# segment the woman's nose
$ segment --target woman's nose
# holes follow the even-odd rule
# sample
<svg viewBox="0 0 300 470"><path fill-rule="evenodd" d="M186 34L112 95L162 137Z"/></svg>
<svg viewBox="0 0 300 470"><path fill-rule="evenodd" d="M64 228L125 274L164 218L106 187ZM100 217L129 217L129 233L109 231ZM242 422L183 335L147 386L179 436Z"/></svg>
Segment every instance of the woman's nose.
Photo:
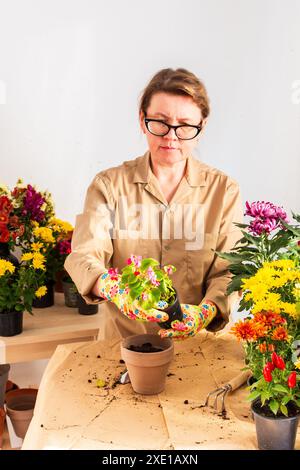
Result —
<svg viewBox="0 0 300 470"><path fill-rule="evenodd" d="M175 132L175 131L176 130L171 128L167 134L163 136L165 139L178 140L178 138Z"/></svg>

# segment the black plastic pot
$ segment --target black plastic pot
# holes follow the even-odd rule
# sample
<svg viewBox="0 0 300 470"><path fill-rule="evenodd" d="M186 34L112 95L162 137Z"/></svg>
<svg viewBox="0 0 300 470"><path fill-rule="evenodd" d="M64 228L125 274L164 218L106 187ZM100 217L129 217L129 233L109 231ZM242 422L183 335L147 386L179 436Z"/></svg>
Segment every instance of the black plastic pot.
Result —
<svg viewBox="0 0 300 470"><path fill-rule="evenodd" d="M10 262L17 268L18 268L20 263L19 262L17 258L9 251L9 247L8 243L4 243L2 241L0 244L0 258L3 259L4 259Z"/></svg>
<svg viewBox="0 0 300 470"><path fill-rule="evenodd" d="M10 336L14 336L19 334L22 333L23 329L23 312L13 311L9 312L4 312L0 313L0 336L8 337Z"/></svg>
<svg viewBox="0 0 300 470"><path fill-rule="evenodd" d="M298 423L300 415L298 414L291 417L271 417L263 416L260 411L260 400L255 400L251 405L252 413L255 421L258 447L261 450L294 450Z"/></svg>
<svg viewBox="0 0 300 470"><path fill-rule="evenodd" d="M62 279L62 284L64 295L65 301L65 305L69 307L78 307L78 295L77 289L74 283L63 280Z"/></svg>
<svg viewBox="0 0 300 470"><path fill-rule="evenodd" d="M78 312L83 315L90 315L98 313L98 304L87 304L84 299L80 294L77 294L78 308Z"/></svg>
<svg viewBox="0 0 300 470"><path fill-rule="evenodd" d="M45 308L50 307L54 305L54 283L55 282L51 281L47 283L46 282L47 291L45 295L40 298L34 298L32 306L35 308Z"/></svg>
<svg viewBox="0 0 300 470"><path fill-rule="evenodd" d="M167 321L159 323L159 326L164 329L168 329L172 327L171 326L172 321L177 320L181 321L183 319L183 315L177 293L176 291L176 299L174 303L170 306L164 309L158 309L168 314L169 318Z"/></svg>

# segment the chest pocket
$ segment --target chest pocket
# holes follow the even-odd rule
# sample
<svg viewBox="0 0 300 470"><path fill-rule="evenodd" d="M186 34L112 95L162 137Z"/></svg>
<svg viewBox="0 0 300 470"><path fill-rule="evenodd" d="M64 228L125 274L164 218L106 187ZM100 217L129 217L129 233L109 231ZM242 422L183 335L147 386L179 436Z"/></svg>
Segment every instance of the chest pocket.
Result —
<svg viewBox="0 0 300 470"><path fill-rule="evenodd" d="M204 236L202 247L197 249L190 249L186 251L187 255L188 279L191 286L196 289L203 285L205 278L216 255L213 250L215 250L217 242L218 236L217 234L207 233Z"/></svg>

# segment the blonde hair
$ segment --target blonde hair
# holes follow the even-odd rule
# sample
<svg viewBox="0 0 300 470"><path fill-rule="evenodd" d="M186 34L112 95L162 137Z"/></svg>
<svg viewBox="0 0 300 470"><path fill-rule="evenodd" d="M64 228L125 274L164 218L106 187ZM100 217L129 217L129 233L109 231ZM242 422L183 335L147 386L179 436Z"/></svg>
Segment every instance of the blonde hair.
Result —
<svg viewBox="0 0 300 470"><path fill-rule="evenodd" d="M161 70L154 75L144 90L140 99L140 103L139 110L146 114L148 108L152 97L155 93L162 92L178 95L183 95L191 97L197 106L200 108L203 118L208 117L210 111L209 102L205 86L196 75L183 68L173 69L167 68Z"/></svg>

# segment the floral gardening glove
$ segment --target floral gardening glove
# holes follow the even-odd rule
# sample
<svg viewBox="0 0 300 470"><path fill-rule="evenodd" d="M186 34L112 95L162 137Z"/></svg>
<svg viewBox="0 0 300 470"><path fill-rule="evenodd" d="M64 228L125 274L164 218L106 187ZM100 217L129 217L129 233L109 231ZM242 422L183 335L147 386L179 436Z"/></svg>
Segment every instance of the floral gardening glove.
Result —
<svg viewBox="0 0 300 470"><path fill-rule="evenodd" d="M128 291L119 287L121 280L121 275L118 274L118 269L111 268L103 273L98 280L101 294L104 299L112 302L119 308L122 313L130 319L133 320L148 322L163 322L168 320L168 314L155 309L154 308L146 311L139 306L136 301L132 302L128 295ZM157 306L162 309L167 305L166 302L160 301Z"/></svg>
<svg viewBox="0 0 300 470"><path fill-rule="evenodd" d="M217 309L216 305L212 302L208 300L203 300L199 306L187 304L181 304L181 308L183 313L183 320L181 321L175 320L172 324L172 329L163 329L159 330L158 334L163 338L167 337L171 338L175 340L182 340L195 335L202 329L208 326L208 325L217 314Z"/></svg>

